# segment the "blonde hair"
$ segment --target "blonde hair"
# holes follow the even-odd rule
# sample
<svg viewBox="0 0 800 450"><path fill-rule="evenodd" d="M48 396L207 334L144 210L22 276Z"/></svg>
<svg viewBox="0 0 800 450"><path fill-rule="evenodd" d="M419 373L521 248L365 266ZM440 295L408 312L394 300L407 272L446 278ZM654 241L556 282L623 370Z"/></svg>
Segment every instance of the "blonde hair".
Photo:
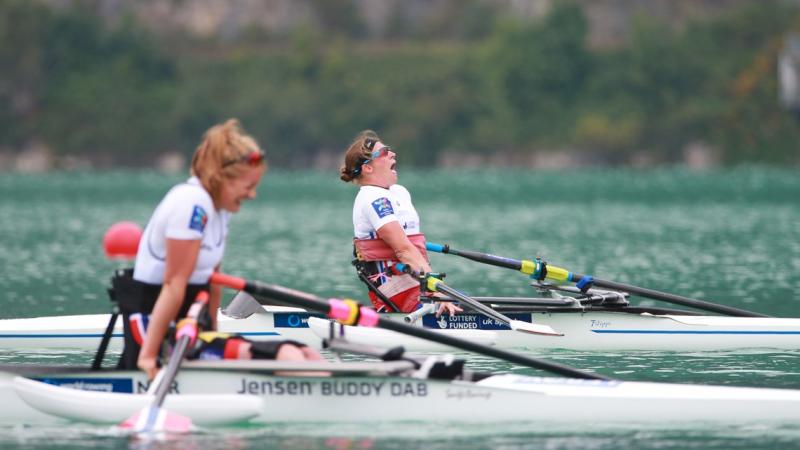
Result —
<svg viewBox="0 0 800 450"><path fill-rule="evenodd" d="M245 165L239 163L262 166L266 169L267 164L262 151L254 138L244 132L237 119L230 119L221 124L214 125L205 132L203 139L195 151L191 164L190 174L197 177L216 203L219 199L223 181L241 176L244 172Z"/></svg>
<svg viewBox="0 0 800 450"><path fill-rule="evenodd" d="M340 179L345 182L350 182L356 180L360 174L360 169L364 162L371 158L371 150L366 145L367 140L381 141L376 132L369 130L364 130L358 134L354 140L345 152L343 165L340 168Z"/></svg>

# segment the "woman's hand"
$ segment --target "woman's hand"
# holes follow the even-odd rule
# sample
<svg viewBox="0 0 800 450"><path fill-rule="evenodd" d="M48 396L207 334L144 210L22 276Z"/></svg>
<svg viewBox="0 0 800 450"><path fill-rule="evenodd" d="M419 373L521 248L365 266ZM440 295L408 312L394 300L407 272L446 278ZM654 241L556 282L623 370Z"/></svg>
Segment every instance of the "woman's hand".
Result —
<svg viewBox="0 0 800 450"><path fill-rule="evenodd" d="M137 364L140 369L146 373L149 380L153 380L158 371L158 369L155 356L148 356L142 353L141 352L137 362Z"/></svg>
<svg viewBox="0 0 800 450"><path fill-rule="evenodd" d="M437 318L441 316L446 310L450 316L454 315L457 312L461 312L464 310L451 302L439 302L439 307L436 314Z"/></svg>

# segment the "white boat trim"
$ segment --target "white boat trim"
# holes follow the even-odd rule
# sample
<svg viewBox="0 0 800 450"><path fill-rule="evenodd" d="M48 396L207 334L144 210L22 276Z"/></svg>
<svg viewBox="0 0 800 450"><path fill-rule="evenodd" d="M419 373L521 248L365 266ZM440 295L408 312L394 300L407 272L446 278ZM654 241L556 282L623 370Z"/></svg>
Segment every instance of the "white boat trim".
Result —
<svg viewBox="0 0 800 450"><path fill-rule="evenodd" d="M745 349L775 350L800 348L800 318L763 318L636 313L622 309L579 312L543 312L505 313L512 319L547 325L564 336L545 336L513 331L503 323L479 314L460 314L453 317L426 315L417 323L430 328L485 344L510 349L565 349L583 351L624 350L705 351ZM96 348L110 318L107 314L80 315L0 320L0 348L10 350L73 348L89 350ZM269 306L246 318L236 319L222 314L218 316L220 331L237 333L254 340L292 339L317 348L321 347L323 338L329 335L326 327L308 318L316 316L301 309ZM441 345L383 330L346 327L345 332L349 339L357 342L395 346L402 345L411 351L440 351L446 348ZM111 350L121 350L122 324L119 319L109 346ZM387 315L394 320L403 320L403 314Z"/></svg>
<svg viewBox="0 0 800 450"><path fill-rule="evenodd" d="M291 371L322 372L339 375L393 375L413 372L417 367L412 361L406 360L371 362L350 362L304 361L249 360L248 360L192 360L182 362L182 369L229 371L246 371L262 373L270 373Z"/></svg>

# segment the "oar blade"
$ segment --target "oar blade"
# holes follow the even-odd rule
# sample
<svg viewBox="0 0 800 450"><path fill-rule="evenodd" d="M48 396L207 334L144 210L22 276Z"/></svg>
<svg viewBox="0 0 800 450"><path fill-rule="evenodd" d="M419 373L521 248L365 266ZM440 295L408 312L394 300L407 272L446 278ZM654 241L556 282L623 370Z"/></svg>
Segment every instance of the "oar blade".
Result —
<svg viewBox="0 0 800 450"><path fill-rule="evenodd" d="M187 417L157 406L149 405L121 423L120 428L130 430L135 433L156 433L160 432L171 433L187 433L194 429L191 419Z"/></svg>
<svg viewBox="0 0 800 450"><path fill-rule="evenodd" d="M532 323L516 320L510 320L509 325L512 330L534 334L552 336L563 336L564 334L558 332L548 325Z"/></svg>

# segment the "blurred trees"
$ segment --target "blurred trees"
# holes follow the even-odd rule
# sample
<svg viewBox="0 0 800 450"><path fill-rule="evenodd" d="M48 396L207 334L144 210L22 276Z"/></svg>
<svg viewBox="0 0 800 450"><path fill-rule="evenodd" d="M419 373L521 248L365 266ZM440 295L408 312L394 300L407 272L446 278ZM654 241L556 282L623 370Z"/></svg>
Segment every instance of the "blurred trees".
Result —
<svg viewBox="0 0 800 450"><path fill-rule="evenodd" d="M468 1L425 26L405 16L388 25L386 37L364 43L365 25L347 0L311 2L325 18L322 27L299 27L281 39L257 36L260 41L208 42L169 47L128 19L109 27L88 10L52 10L27 0L6 0L0 3L0 147L21 148L32 140L41 140L59 154L83 155L115 163L150 165L154 156L174 148L189 155L207 127L228 117L238 117L267 149L271 162L299 167L313 162L319 153L339 154L360 129L375 129L403 154L403 163L435 164L442 153L524 153L571 148L594 162L627 163L634 154L649 154L654 161L680 161L684 145L699 141L719 149L724 162L799 163L796 146L800 133L798 119L779 108L774 64L785 32L797 25L798 10L777 2L760 3L676 30L651 19L638 18L628 47L593 51L586 46L587 21L577 3L555 1L552 11L540 21L524 22L507 17L480 2Z"/></svg>
<svg viewBox="0 0 800 450"><path fill-rule="evenodd" d="M41 139L58 153L96 155L113 153L115 161L131 163L142 159L143 154L156 152L165 148L174 137L171 129L175 119L171 114L176 92L176 75L173 63L158 52L148 36L136 32L131 23L122 24L117 30L107 31L91 13L79 10L59 14L32 2L21 0L9 0L2 3L0 18L0 64L3 80L0 86L0 117L4 117L0 145L18 146L33 138Z"/></svg>

